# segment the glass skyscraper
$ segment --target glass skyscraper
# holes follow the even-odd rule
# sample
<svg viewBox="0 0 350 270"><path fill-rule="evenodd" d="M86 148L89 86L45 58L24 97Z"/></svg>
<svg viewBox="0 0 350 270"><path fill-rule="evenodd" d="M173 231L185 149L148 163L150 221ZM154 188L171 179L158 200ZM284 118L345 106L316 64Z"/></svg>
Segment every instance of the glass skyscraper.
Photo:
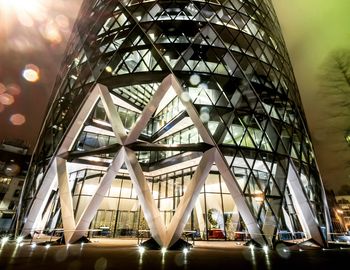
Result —
<svg viewBox="0 0 350 270"><path fill-rule="evenodd" d="M297 87L279 25L270 0L119 0L86 0L83 4L72 34L61 69L54 88L55 92L32 161L23 196L19 227L24 235L39 230L64 229L66 242L74 242L92 229L100 229L109 237L134 237L141 232L148 232L160 246L170 247L186 232L201 240L233 240L249 237L261 245L272 245L277 239L296 238L311 238L320 245L325 245L330 228L326 201Z"/></svg>

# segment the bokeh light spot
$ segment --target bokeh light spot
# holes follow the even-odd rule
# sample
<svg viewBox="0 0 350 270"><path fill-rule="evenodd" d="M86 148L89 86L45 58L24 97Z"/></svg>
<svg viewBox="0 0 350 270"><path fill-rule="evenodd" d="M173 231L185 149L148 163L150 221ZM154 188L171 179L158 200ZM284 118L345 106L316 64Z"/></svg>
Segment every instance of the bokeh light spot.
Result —
<svg viewBox="0 0 350 270"><path fill-rule="evenodd" d="M200 120L204 123L205 123L209 122L210 118L209 109L206 107L202 107L200 110Z"/></svg>
<svg viewBox="0 0 350 270"><path fill-rule="evenodd" d="M30 15L26 13L22 12L18 12L18 16L17 17L19 21L23 26L28 27L32 27L34 25L34 21Z"/></svg>
<svg viewBox="0 0 350 270"><path fill-rule="evenodd" d="M105 270L107 266L107 262L106 258L102 257L98 259L95 263L95 270Z"/></svg>
<svg viewBox="0 0 350 270"><path fill-rule="evenodd" d="M10 121L13 125L18 126L23 125L26 121L26 119L24 115L20 114L15 114L10 117Z"/></svg>
<svg viewBox="0 0 350 270"><path fill-rule="evenodd" d="M190 79L190 83L195 86L199 84L201 80L199 75L195 74L194 74L192 75L191 75Z"/></svg>
<svg viewBox="0 0 350 270"><path fill-rule="evenodd" d="M60 14L55 17L55 21L60 28L64 28L65 29L69 27L69 19L64 15Z"/></svg>
<svg viewBox="0 0 350 270"><path fill-rule="evenodd" d="M23 69L22 75L24 78L25 79L30 82L37 82L39 80L40 76L39 74L40 72L39 68L35 65L31 64L27 64L29 65L26 65L24 71Z"/></svg>
<svg viewBox="0 0 350 270"><path fill-rule="evenodd" d="M20 86L19 86L16 84L11 84L7 86L7 93L12 94L10 95L16 96L21 94L21 90Z"/></svg>
<svg viewBox="0 0 350 270"><path fill-rule="evenodd" d="M42 35L45 39L49 41L53 44L58 44L62 42L62 37L58 28L54 22L52 21L48 23L47 23L45 27L41 30Z"/></svg>
<svg viewBox="0 0 350 270"><path fill-rule="evenodd" d="M290 249L286 245L282 243L278 243L276 246L276 252L279 256L283 258L288 259L291 255Z"/></svg>
<svg viewBox="0 0 350 270"><path fill-rule="evenodd" d="M18 164L14 163L9 163L11 164L7 164L4 170L6 176L12 177L18 175L20 173L21 169L21 168ZM19 242L18 243L22 241L23 240L19 240Z"/></svg>
<svg viewBox="0 0 350 270"><path fill-rule="evenodd" d="M7 93L3 93L5 94L1 94L0 97L0 103L4 104L2 105L6 105L8 106L14 103L14 97L11 95Z"/></svg>
<svg viewBox="0 0 350 270"><path fill-rule="evenodd" d="M208 89L208 85L205 83L201 83L198 87L203 90L204 89Z"/></svg>
<svg viewBox="0 0 350 270"><path fill-rule="evenodd" d="M188 92L182 92L180 97L183 102L189 102L191 100L190 96Z"/></svg>
<svg viewBox="0 0 350 270"><path fill-rule="evenodd" d="M66 249L61 249L57 251L55 255L55 259L57 262L61 262L65 261L68 255L68 253Z"/></svg>
<svg viewBox="0 0 350 270"><path fill-rule="evenodd" d="M6 88L4 84L0 83L0 95L6 92Z"/></svg>

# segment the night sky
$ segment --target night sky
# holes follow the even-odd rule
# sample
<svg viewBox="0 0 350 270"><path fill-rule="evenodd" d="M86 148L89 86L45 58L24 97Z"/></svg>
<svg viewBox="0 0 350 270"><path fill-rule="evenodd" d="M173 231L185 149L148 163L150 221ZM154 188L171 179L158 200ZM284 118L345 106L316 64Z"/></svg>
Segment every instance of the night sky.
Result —
<svg viewBox="0 0 350 270"><path fill-rule="evenodd" d="M321 175L327 188L337 190L341 185L350 184L350 149L344 138L344 130L350 127L350 117L332 117L338 114L340 109L332 105L327 95L323 94L321 87L325 78L321 77L323 66L327 64L327 60L333 51L341 49L350 49L350 0L336 0L332 1L322 0L273 0L293 66L296 79L298 84L312 139ZM325 89L331 92L332 89Z"/></svg>
<svg viewBox="0 0 350 270"><path fill-rule="evenodd" d="M69 34L80 5L81 0L0 0L0 139L17 139L22 140L33 149L42 124L56 74L59 68ZM332 1L322 0L273 0L287 45L300 91L319 165L326 187L338 190L341 185L350 184L350 149L346 144L344 137L344 129L350 127L350 118L334 118L328 113L338 108L331 106L326 96L320 92L322 66L331 52L341 48L350 48L350 0L336 0ZM19 7L15 8L17 2L22 3Z"/></svg>

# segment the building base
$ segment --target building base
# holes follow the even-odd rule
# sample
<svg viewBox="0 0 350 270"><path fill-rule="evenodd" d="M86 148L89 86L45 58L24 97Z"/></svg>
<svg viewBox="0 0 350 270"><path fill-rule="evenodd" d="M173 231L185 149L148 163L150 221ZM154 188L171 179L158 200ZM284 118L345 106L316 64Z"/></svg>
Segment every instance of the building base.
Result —
<svg viewBox="0 0 350 270"><path fill-rule="evenodd" d="M172 246L167 249L168 250L182 250L185 248L189 249L193 247L193 245L182 239L177 240ZM149 250L160 250L163 248L152 238L150 238L150 239L140 244L140 246L141 246Z"/></svg>

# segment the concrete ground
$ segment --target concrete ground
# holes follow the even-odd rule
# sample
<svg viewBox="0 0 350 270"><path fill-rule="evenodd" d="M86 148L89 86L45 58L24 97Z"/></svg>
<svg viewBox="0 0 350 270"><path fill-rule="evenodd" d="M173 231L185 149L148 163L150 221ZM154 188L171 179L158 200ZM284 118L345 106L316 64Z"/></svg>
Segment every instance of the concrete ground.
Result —
<svg viewBox="0 0 350 270"><path fill-rule="evenodd" d="M147 250L141 255L135 240L93 239L92 243L82 245L58 246L43 246L39 245L32 247L28 241L24 241L20 246L13 242L8 242L0 246L0 270L43 269L53 270L58 269L81 270L92 269L96 270L115 269L124 269L128 270L137 269L163 270L174 269L213 269L217 270L226 269L292 269L296 270L305 269L313 270L320 269L334 269L338 266L348 270L350 266L350 249L318 250L291 251L286 247L280 247L276 250L252 249L235 242L196 242L194 247L186 255L181 251L168 251L163 254L158 250Z"/></svg>

